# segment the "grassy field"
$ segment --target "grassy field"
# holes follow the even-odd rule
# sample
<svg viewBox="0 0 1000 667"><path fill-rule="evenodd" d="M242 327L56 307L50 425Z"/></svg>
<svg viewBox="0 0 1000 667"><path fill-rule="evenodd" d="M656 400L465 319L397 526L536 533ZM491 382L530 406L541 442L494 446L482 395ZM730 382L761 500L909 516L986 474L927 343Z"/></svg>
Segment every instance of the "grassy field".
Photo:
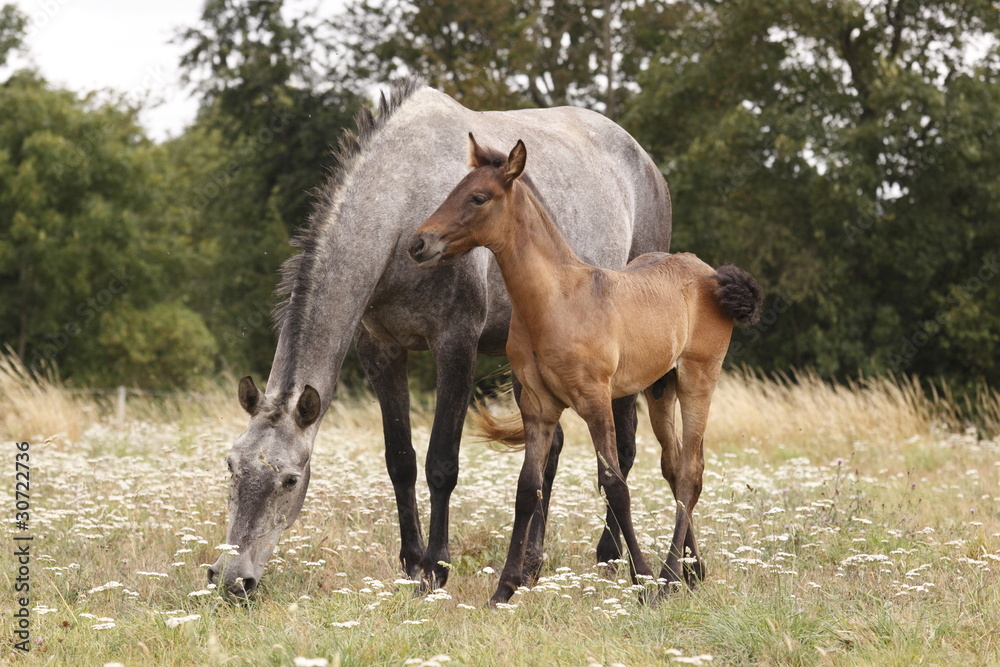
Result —
<svg viewBox="0 0 1000 667"><path fill-rule="evenodd" d="M518 592L508 609L486 610L507 547L520 454L500 454L473 440L463 444L460 481L452 502L452 577L446 590L416 597L410 583L397 580L398 535L392 489L383 465L378 410L372 399L333 404L316 443L311 486L301 518L284 536L252 604L232 607L206 588L205 564L214 561L225 538L227 476L223 457L246 421L235 406L234 391L216 389L189 402L130 403L130 419L122 425L101 417L102 407L50 384L28 386L10 364L0 370L0 415L8 472L0 496L7 514L0 577L7 592L14 586L13 470L16 439L31 442L32 650L26 655L5 648L4 656L15 664L322 665L697 664L730 665L1000 665L1000 442L942 426L952 412L944 400L927 401L911 383L878 382L835 388L808 377L799 384L729 374L719 388L706 441L705 488L695 520L710 574L696 592L679 591L653 608L642 606L626 575L592 561L603 518L591 446L579 419L566 417L567 443L553 495L546 565L538 585ZM665 553L674 516L670 490L658 473L658 446L641 416L639 455L630 480L638 531L652 560ZM415 412L415 440L423 454L429 432L429 415ZM12 646L13 594L3 596L4 634ZM996 395L983 397L982 413L996 424ZM419 479L423 511L428 507L425 482Z"/></svg>

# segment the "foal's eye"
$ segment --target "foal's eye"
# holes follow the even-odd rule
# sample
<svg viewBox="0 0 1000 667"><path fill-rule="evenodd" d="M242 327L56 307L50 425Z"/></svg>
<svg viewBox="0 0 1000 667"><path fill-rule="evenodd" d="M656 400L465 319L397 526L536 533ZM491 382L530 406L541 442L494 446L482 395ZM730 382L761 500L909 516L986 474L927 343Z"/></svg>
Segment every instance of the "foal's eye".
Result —
<svg viewBox="0 0 1000 667"><path fill-rule="evenodd" d="M295 475L291 475L284 480L282 484L285 489L291 489L298 483L299 477Z"/></svg>
<svg viewBox="0 0 1000 667"><path fill-rule="evenodd" d="M485 195L481 194L475 194L470 197L470 202L478 206L485 204L488 199Z"/></svg>

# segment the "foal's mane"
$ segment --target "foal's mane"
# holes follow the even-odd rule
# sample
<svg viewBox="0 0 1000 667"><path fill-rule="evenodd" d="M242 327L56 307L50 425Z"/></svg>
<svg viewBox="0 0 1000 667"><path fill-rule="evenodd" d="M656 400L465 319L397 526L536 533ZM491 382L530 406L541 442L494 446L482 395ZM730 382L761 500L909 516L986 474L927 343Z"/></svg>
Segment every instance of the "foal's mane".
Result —
<svg viewBox="0 0 1000 667"><path fill-rule="evenodd" d="M273 311L273 327L296 337L303 328L304 310L302 296L309 291L312 271L319 248L327 231L336 223L340 190L354 167L358 157L404 102L422 86L422 82L414 76L392 83L389 98L382 91L376 115L367 107L363 107L355 116L356 131L345 130L332 153L337 165L329 172L325 183L310 192L315 202L307 222L289 242L298 252L286 260L281 267L281 280L275 291L278 302ZM292 294L299 295L293 302Z"/></svg>

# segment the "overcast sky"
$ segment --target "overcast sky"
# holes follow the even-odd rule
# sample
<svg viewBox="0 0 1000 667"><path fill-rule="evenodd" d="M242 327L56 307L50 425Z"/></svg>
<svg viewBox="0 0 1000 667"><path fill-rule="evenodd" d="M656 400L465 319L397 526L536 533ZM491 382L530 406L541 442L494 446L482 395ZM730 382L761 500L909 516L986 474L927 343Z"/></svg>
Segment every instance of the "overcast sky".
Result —
<svg viewBox="0 0 1000 667"><path fill-rule="evenodd" d="M0 73L0 79L5 78L13 68L33 66L53 84L81 92L102 89L112 89L127 95L130 100L148 100L141 118L151 137L158 140L177 135L194 119L198 104L181 86L178 65L183 49L179 44L171 43L179 27L193 26L198 22L204 0L12 0L29 18L25 56L15 58ZM320 5L326 11L335 13L344 0L291 0L292 11Z"/></svg>
<svg viewBox="0 0 1000 667"><path fill-rule="evenodd" d="M130 100L147 99L157 105L143 112L141 119L153 138L160 140L170 135L176 135L193 120L198 105L180 86L178 65L182 49L179 45L170 43L178 27L194 25L200 16L203 0L171 0L167 2L141 2L122 0L13 0L29 18L25 56L13 59L12 67L35 66L52 84L82 92L100 89L112 89L127 95Z"/></svg>

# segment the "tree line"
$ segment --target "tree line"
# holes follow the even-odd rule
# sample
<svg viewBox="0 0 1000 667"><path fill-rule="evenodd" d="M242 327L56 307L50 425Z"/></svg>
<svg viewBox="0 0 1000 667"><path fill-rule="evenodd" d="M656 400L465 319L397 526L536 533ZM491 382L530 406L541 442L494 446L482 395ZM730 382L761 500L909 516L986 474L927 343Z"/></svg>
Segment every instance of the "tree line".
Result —
<svg viewBox="0 0 1000 667"><path fill-rule="evenodd" d="M0 339L32 367L55 364L63 376L80 385L180 388L221 371L266 376L275 346L270 317L278 267L290 252L287 240L309 215L312 191L335 166L330 150L375 86L412 73L475 109L519 108L573 104L603 112L631 131L662 169L674 198L674 251L692 251L716 265L731 261L755 273L769 294L760 325L735 334L728 361L771 372L810 367L825 377L913 373L965 387L1000 384L1000 17L993 1L923 2L900 0L801 2L602 0L353 0L339 16L295 12L281 0L208 0L197 24L178 29L185 81L201 102L197 118L181 135L157 144L138 123L141 104L60 89L30 70L15 71L0 86ZM22 46L27 18L10 4L0 11L0 66ZM432 387L433 367L418 356L417 376ZM360 386L359 366L348 362L342 383Z"/></svg>

